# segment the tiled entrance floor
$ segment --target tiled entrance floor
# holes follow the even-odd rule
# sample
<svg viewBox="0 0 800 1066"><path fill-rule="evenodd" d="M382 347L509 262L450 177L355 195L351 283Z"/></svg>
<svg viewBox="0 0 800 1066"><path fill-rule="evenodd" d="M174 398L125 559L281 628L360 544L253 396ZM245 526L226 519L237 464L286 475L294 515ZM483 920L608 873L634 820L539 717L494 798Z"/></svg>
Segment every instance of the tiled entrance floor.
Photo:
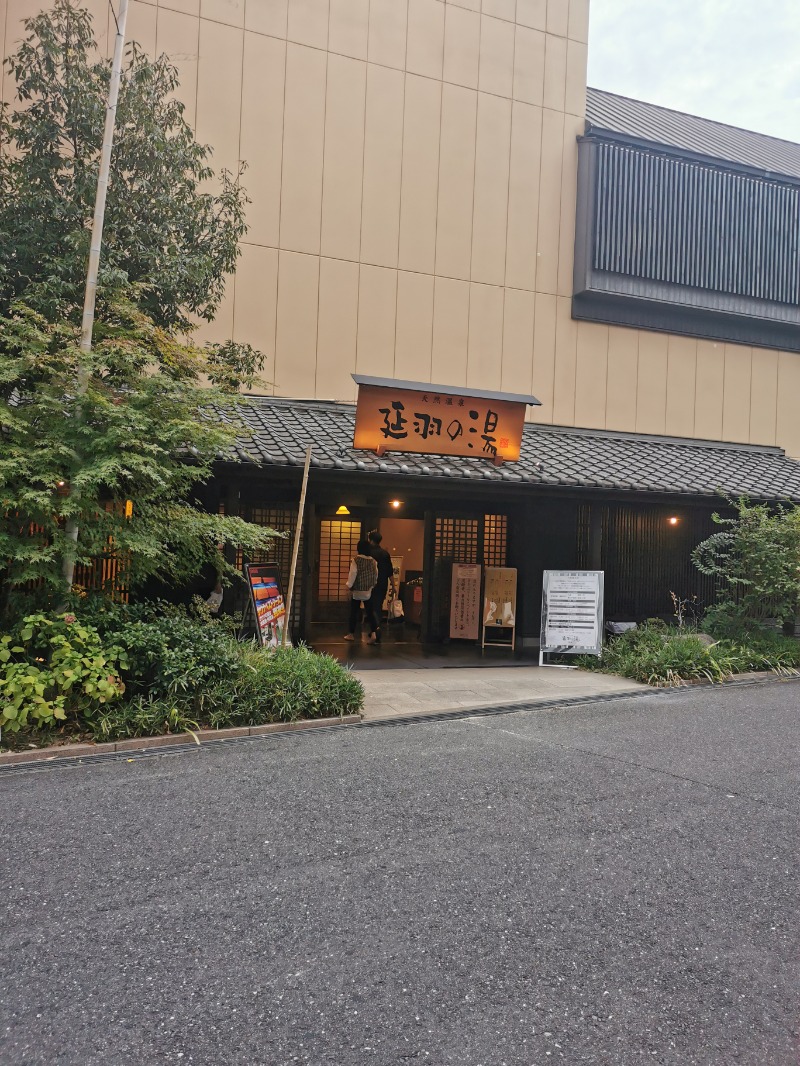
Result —
<svg viewBox="0 0 800 1066"><path fill-rule="evenodd" d="M510 649L492 648L482 652L479 646L459 641L443 644L422 644L411 626L384 626L382 644L370 647L361 639L349 644L343 640L343 629L320 626L310 642L315 651L327 653L354 669L365 688L366 696L364 714L366 720L431 714L477 707L534 701L543 702L648 691L648 686L622 678L587 671L538 666L538 649L527 649L512 653Z"/></svg>

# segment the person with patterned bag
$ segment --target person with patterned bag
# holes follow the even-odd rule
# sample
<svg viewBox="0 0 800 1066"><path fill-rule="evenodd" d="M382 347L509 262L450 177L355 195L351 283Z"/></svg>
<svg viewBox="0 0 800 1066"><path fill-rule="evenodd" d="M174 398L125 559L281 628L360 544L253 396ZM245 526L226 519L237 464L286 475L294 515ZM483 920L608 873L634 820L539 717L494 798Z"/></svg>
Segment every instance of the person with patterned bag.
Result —
<svg viewBox="0 0 800 1066"><path fill-rule="evenodd" d="M358 624L362 605L365 612L369 635L367 644L377 644L377 625L371 601L372 592L378 580L378 566L371 553L371 547L367 539L363 539L358 542L356 556L352 559L346 586L351 590L351 602L348 634L343 638L347 641L354 641L356 628Z"/></svg>

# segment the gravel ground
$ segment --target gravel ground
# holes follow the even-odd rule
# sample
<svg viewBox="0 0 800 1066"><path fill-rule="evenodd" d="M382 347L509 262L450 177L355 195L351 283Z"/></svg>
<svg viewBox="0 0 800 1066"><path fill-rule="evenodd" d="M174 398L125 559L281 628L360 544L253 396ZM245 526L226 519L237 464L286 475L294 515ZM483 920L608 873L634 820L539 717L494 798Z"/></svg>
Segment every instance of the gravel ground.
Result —
<svg viewBox="0 0 800 1066"><path fill-rule="evenodd" d="M797 1065L800 1022L800 683L786 682L658 694L616 703L231 742L194 751L0 773L6 829L0 869L4 916L0 949L0 1063L15 1064L243 1064L533 1066L549 1062Z"/></svg>

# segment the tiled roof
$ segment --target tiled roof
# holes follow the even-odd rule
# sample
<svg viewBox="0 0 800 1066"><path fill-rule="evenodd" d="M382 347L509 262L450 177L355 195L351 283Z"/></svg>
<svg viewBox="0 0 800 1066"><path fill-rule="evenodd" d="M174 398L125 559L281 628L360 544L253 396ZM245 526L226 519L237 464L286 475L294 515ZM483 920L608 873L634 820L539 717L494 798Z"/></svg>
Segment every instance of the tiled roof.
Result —
<svg viewBox="0 0 800 1066"><path fill-rule="evenodd" d="M587 130L605 130L752 167L777 174L800 178L800 145L787 141L592 88L587 88Z"/></svg>
<svg viewBox="0 0 800 1066"><path fill-rule="evenodd" d="M355 406L329 402L253 397L241 416L253 432L250 440L242 439L235 454L238 461L280 467L302 467L308 443L314 445L312 468L369 474L393 474L570 489L598 489L619 492L712 496L719 492L756 499L800 499L800 465L777 448L532 424L525 424L520 461L496 467L486 460L389 453L380 458L371 453L352 450Z"/></svg>

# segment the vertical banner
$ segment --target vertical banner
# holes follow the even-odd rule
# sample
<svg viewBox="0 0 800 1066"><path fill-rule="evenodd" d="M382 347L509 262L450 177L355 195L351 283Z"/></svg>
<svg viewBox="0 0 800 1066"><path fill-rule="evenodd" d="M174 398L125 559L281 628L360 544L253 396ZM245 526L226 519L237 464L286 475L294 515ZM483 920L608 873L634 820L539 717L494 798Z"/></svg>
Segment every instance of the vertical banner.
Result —
<svg viewBox="0 0 800 1066"><path fill-rule="evenodd" d="M599 656L602 652L604 571L543 571L542 611L540 641L540 661L544 653L591 654Z"/></svg>
<svg viewBox="0 0 800 1066"><path fill-rule="evenodd" d="M400 591L400 586L404 564L404 556L391 557L394 586L398 596ZM392 599L391 584L387 589L387 592L382 607L382 611L388 611L390 603Z"/></svg>
<svg viewBox="0 0 800 1066"><path fill-rule="evenodd" d="M284 629L287 625L286 610L279 569L276 565L247 565L247 575L253 608L255 613L258 638L261 645L267 647L278 647L283 643Z"/></svg>
<svg viewBox="0 0 800 1066"><path fill-rule="evenodd" d="M464 639L477 641L479 637L480 615L480 595L482 568L479 564L466 564L454 563L452 569L451 590L450 639Z"/></svg>
<svg viewBox="0 0 800 1066"><path fill-rule="evenodd" d="M485 574L482 625L482 647L493 645L515 648L516 640L515 622L516 618L516 603L517 569L507 567L486 567Z"/></svg>
<svg viewBox="0 0 800 1066"><path fill-rule="evenodd" d="M486 567L485 576L483 626L488 629L494 626L511 628L515 627L517 580L517 572L516 568L500 567Z"/></svg>

